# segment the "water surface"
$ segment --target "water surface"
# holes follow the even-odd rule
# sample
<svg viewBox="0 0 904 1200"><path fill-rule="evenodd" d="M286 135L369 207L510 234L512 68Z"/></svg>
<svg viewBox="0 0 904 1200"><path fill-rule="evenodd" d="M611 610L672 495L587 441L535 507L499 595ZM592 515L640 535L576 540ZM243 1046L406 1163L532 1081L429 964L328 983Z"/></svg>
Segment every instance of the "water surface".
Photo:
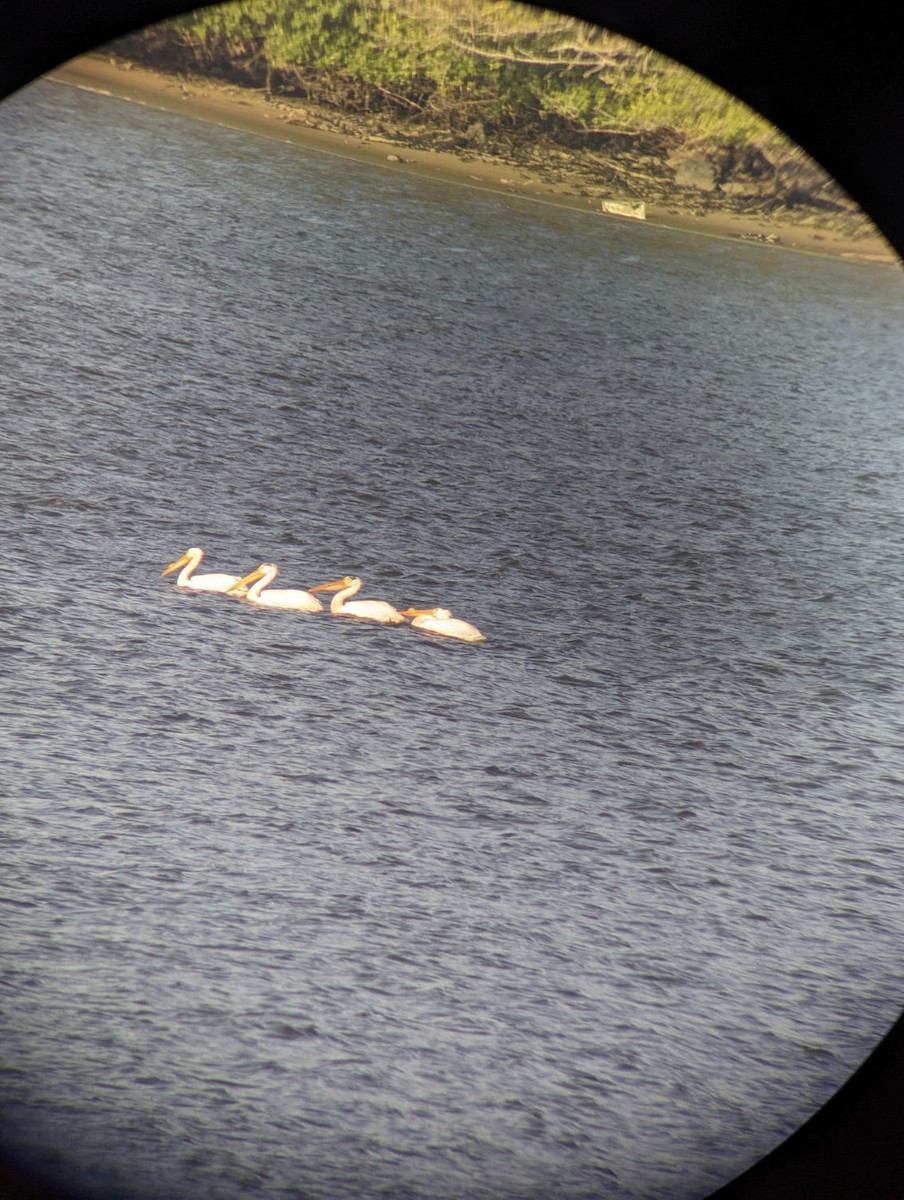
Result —
<svg viewBox="0 0 904 1200"><path fill-rule="evenodd" d="M669 232L418 181L42 81L0 107L2 503L10 578L2 603L5 665L0 1105L7 1148L99 1200L536 1200L700 1198L775 1145L834 1092L895 1019L901 1003L904 560L901 282L895 271ZM159 571L192 544L206 548L210 569L242 571L274 559L291 586L360 573L367 594L402 605L443 603L488 633L481 647L439 642L412 631L252 610L227 598L181 594Z"/></svg>

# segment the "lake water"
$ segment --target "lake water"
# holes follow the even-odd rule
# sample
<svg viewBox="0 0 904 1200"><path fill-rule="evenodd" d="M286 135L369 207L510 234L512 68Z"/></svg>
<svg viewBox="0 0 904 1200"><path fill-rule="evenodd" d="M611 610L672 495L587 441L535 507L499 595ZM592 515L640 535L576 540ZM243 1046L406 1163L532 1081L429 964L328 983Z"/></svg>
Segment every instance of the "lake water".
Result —
<svg viewBox="0 0 904 1200"><path fill-rule="evenodd" d="M904 293L898 271L677 233L408 178L42 81L0 105L0 384L3 400L4 637L0 1112L6 1151L97 1200L694 1200L772 1148L835 1091L897 1017L903 998L904 747ZM296 587L360 573L368 597L449 607L488 634L479 647L329 617L260 612L224 597L181 593L160 570L192 544L206 548L208 570L244 571L273 559Z"/></svg>

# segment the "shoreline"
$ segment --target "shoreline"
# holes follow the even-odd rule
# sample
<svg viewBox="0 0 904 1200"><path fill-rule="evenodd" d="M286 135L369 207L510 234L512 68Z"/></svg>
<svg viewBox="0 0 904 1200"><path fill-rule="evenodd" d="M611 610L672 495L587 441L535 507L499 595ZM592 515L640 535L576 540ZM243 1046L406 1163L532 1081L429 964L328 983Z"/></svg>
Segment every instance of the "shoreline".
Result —
<svg viewBox="0 0 904 1200"><path fill-rule="evenodd" d="M438 181L594 215L607 220L626 221L706 236L739 240L771 250L783 250L876 265L900 265L902 260L877 229L857 238L828 229L758 216L727 213L696 214L652 203L646 205L646 219L603 212L600 199L578 194L566 180L549 181L530 169L477 155L465 158L448 151L412 148L395 139L362 132L358 135L321 127L316 114L304 105L266 97L265 93L202 77L177 77L117 60L98 52L73 59L47 73L46 79L162 110L218 124L345 159Z"/></svg>

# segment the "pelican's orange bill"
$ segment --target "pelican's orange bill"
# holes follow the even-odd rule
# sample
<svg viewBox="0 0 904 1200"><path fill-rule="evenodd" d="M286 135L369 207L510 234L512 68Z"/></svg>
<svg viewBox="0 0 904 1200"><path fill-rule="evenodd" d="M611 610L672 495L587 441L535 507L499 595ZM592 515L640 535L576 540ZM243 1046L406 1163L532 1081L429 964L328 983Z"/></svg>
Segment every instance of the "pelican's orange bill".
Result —
<svg viewBox="0 0 904 1200"><path fill-rule="evenodd" d="M228 590L233 591L240 587L244 587L258 579L264 574L264 567L262 565L235 582Z"/></svg>
<svg viewBox="0 0 904 1200"><path fill-rule="evenodd" d="M341 579L317 585L307 589L311 592L320 592L337 591L349 586L354 577L346 576Z"/></svg>
<svg viewBox="0 0 904 1200"><path fill-rule="evenodd" d="M187 565L190 560L191 556L187 553L170 564L161 572L161 576L165 576L171 572L185 565Z"/></svg>

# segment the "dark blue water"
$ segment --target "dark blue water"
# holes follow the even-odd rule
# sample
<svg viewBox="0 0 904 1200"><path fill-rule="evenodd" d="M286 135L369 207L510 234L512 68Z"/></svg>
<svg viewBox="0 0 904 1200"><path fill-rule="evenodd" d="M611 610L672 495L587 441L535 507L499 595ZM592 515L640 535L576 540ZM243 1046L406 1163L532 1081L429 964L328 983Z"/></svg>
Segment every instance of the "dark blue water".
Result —
<svg viewBox="0 0 904 1200"><path fill-rule="evenodd" d="M42 82L0 107L0 353L4 631L0 1107L6 1149L98 1200L654 1200L699 1198L768 1150L832 1095L896 1017L904 996L901 779L904 748L904 358L898 272L670 232L414 180ZM480 647L431 640L415 631L252 609L220 596L186 596L159 572L191 544L205 547L209 570L244 571L272 559L295 587L360 573L368 597L449 607L489 635Z"/></svg>

